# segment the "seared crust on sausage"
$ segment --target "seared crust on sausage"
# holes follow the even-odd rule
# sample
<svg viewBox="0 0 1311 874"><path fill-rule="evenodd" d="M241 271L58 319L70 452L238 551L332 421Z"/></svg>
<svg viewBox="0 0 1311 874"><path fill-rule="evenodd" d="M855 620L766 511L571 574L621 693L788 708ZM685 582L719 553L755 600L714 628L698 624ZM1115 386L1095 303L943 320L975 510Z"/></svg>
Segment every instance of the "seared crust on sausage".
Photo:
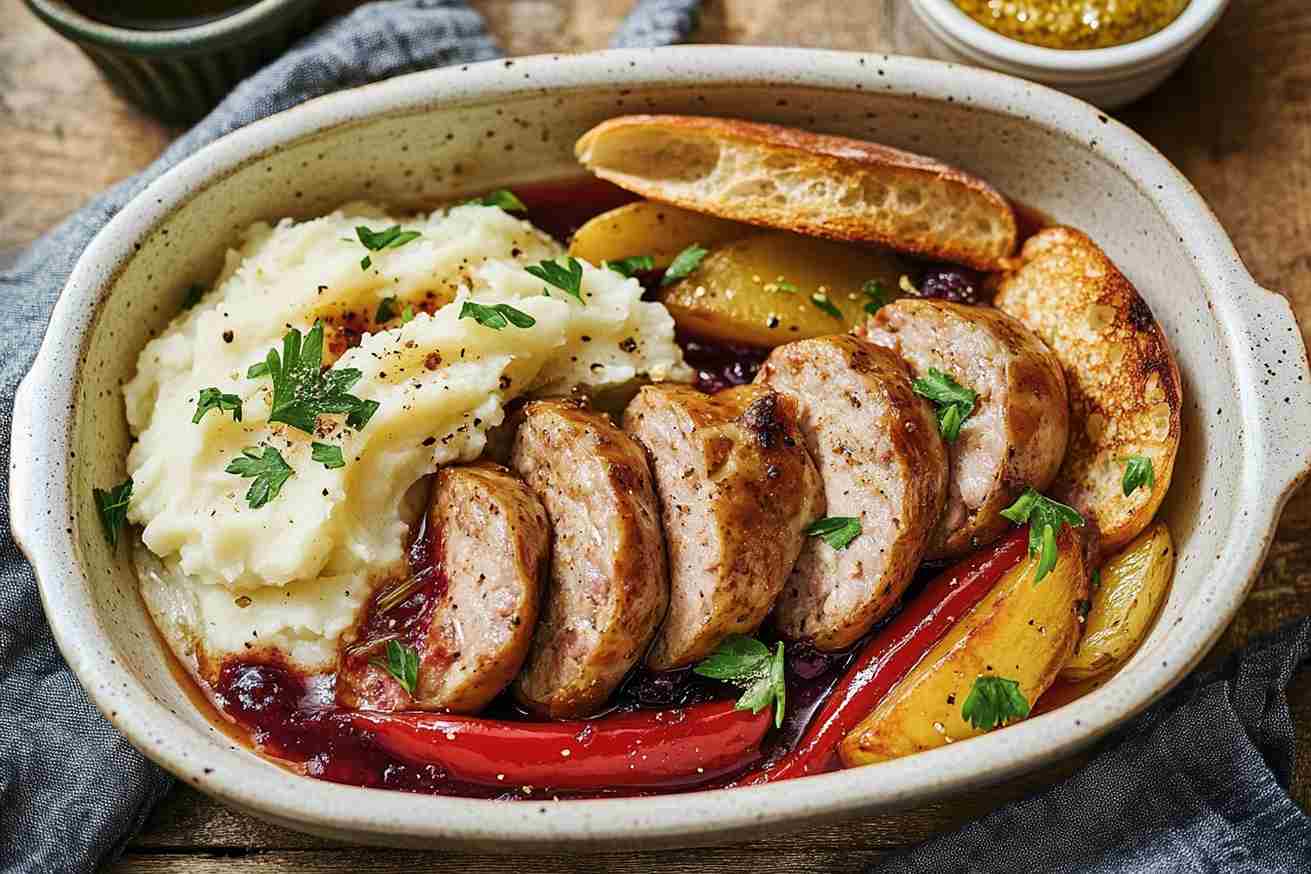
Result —
<svg viewBox="0 0 1311 874"><path fill-rule="evenodd" d="M733 119L668 115L632 115L610 119L585 133L574 146L578 159L598 176L654 200L729 219L840 240L877 243L925 256L991 270L1015 250L1017 235L1015 214L1005 198L984 181L932 159L870 142Z"/></svg>
<svg viewBox="0 0 1311 874"><path fill-rule="evenodd" d="M510 684L525 660L538 614L538 604L549 553L549 521L539 500L518 477L499 465L484 462L441 469L435 477L427 520L434 556L432 578L399 583L414 590L408 597L389 598L385 589L371 606L371 614L389 603L392 615L370 616L365 624L370 631L384 632L356 642L343 652L337 679L337 702L345 707L379 710L421 709L471 713L480 710ZM387 639L397 639L416 650L419 662L415 692L412 698L384 666Z"/></svg>
<svg viewBox="0 0 1311 874"><path fill-rule="evenodd" d="M1045 492L1060 468L1068 436L1068 400L1060 363L1043 342L1015 319L996 309L909 297L883 307L856 333L899 354L916 378L925 377L931 368L944 372L977 395L974 411L963 423L956 441L947 444L950 469L945 507L930 537L926 558L941 559L964 555L1000 536L1011 524L999 514L1029 486Z"/></svg>
<svg viewBox="0 0 1311 874"><path fill-rule="evenodd" d="M914 393L904 364L891 351L854 336L840 335L793 342L776 348L759 371L757 382L786 394L799 404L801 432L823 479L829 517L858 517L862 532L843 549L836 549L819 537L809 537L776 607L775 621L782 635L792 639L811 639L819 650L840 650L855 642L891 609L906 588L924 553L930 533L944 505L948 460L931 405Z"/></svg>
<svg viewBox="0 0 1311 874"><path fill-rule="evenodd" d="M1044 229L1029 239L1009 271L994 280L996 306L1022 322L1051 348L1064 369L1071 410L1070 439L1064 462L1052 488L1055 497L1095 516L1102 533L1104 549L1111 551L1133 539L1151 521L1169 486L1181 435L1182 393L1178 368L1162 330L1136 289L1085 234L1065 226ZM1141 455L1151 459L1155 475L1155 487L1143 486L1126 497L1121 486L1128 456Z"/></svg>
<svg viewBox="0 0 1311 874"><path fill-rule="evenodd" d="M793 402L761 386L744 386L711 396L683 386L665 384L643 387L624 413L624 428L648 450L652 459L669 557L670 607L646 663L656 671L687 666L709 655L728 635L752 633L766 619L802 546L803 529L823 512L823 498L818 474L802 443Z"/></svg>
<svg viewBox="0 0 1311 874"><path fill-rule="evenodd" d="M552 524L551 577L529 657L514 686L517 699L531 709L556 719L587 716L599 709L646 650L665 613L668 601L668 579L658 505L645 451L606 416L572 401L553 400L528 403L514 443L511 464L544 503Z"/></svg>

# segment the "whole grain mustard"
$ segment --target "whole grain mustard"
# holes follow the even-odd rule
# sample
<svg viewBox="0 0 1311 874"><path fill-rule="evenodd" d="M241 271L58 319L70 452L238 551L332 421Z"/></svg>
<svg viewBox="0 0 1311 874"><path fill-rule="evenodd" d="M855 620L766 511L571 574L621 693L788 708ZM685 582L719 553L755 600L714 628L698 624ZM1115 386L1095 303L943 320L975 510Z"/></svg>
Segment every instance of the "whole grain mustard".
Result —
<svg viewBox="0 0 1311 874"><path fill-rule="evenodd" d="M1104 48L1140 40L1164 28L1180 15L1190 0L956 0L957 5L967 14L983 25L1005 36L1035 45L1068 50Z"/></svg>

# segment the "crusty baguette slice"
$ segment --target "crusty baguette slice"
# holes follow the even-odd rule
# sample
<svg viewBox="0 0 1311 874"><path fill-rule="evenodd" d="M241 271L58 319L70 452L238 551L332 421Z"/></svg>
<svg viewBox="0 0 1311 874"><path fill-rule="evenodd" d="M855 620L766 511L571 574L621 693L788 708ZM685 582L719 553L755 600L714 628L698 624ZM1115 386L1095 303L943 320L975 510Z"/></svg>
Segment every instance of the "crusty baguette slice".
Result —
<svg viewBox="0 0 1311 874"><path fill-rule="evenodd" d="M634 115L613 118L586 132L574 146L578 159L596 175L652 199L725 218L840 240L879 243L902 251L991 270L1016 247L1016 217L1006 198L982 180L931 159L873 143L777 126L720 118L662 115Z"/></svg>
<svg viewBox="0 0 1311 874"><path fill-rule="evenodd" d="M1144 300L1095 243L1078 230L1052 226L1028 238L1011 269L996 279L994 305L1022 322L1046 342L1064 368L1071 407L1069 441L1062 467L1051 489L1056 497L1094 515L1101 530L1103 550L1110 552L1131 540L1149 524L1169 486L1181 435L1182 390L1177 365L1163 333ZM1153 461L1155 486L1142 486L1126 497L1122 488L1127 456L1142 455Z"/></svg>

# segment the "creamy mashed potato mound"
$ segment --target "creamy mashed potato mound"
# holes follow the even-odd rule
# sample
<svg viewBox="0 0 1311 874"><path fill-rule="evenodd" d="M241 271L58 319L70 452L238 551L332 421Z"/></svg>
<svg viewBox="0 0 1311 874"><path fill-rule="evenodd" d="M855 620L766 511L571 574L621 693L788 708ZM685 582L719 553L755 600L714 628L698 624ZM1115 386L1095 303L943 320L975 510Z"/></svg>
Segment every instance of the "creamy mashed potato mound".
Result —
<svg viewBox="0 0 1311 874"><path fill-rule="evenodd" d="M173 648L188 661L199 650L213 666L228 654L272 647L309 672L333 667L339 635L351 625L377 583L403 569L403 548L420 509L411 487L442 465L478 458L489 430L502 422L506 403L518 396L565 393L578 384L600 390L639 378L687 381L691 376L674 341L674 322L661 304L642 301L639 282L584 263L581 303L523 268L564 254L560 245L528 224L494 207L462 205L427 216L393 218L367 205L351 205L320 219L250 227L211 291L142 350L135 378L124 388L128 423L137 440L128 457L128 472L135 484L128 519L143 526L138 562L145 601ZM307 334L317 319L326 323L330 342L338 325L372 314L387 297L395 297L395 312L424 305L436 311L387 321L331 365L363 372L350 393L380 406L359 431L347 427L344 414L319 416L316 436L270 421L272 381L245 376L294 327ZM252 481L224 471L244 448L274 446L294 472L275 499L253 510L244 497ZM468 298L485 305L508 303L536 320L534 327L493 329L458 315ZM422 236L400 247L369 253L356 238L356 225L380 229L397 224ZM193 425L199 393L209 386L242 398L242 421L214 410ZM310 457L312 441L341 447L346 466L331 470Z"/></svg>

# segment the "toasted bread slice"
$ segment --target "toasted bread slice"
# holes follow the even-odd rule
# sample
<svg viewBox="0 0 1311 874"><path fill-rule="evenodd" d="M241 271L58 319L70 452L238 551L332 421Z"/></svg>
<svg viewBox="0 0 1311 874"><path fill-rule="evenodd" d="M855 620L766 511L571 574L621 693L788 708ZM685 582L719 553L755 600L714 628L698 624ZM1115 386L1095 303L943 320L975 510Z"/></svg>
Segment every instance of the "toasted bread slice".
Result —
<svg viewBox="0 0 1311 874"><path fill-rule="evenodd" d="M1181 432L1182 394L1178 368L1163 333L1146 304L1129 281L1085 234L1067 227L1049 227L1029 238L1009 270L995 279L995 305L1027 326L1051 348L1064 369L1071 407L1069 441L1062 467L1051 489L1055 497L1093 515L1101 529L1103 550L1110 552L1131 540L1148 525L1169 487ZM1156 482L1124 495L1122 485L1128 456L1145 455L1152 463Z"/></svg>
<svg viewBox="0 0 1311 874"><path fill-rule="evenodd" d="M574 146L578 159L596 175L654 200L729 219L840 240L877 243L911 253L983 269L996 269L1000 260L1014 251L1017 235L1015 214L1006 199L984 181L929 158L863 141L765 124L710 117L636 115L613 118L586 132Z"/></svg>

